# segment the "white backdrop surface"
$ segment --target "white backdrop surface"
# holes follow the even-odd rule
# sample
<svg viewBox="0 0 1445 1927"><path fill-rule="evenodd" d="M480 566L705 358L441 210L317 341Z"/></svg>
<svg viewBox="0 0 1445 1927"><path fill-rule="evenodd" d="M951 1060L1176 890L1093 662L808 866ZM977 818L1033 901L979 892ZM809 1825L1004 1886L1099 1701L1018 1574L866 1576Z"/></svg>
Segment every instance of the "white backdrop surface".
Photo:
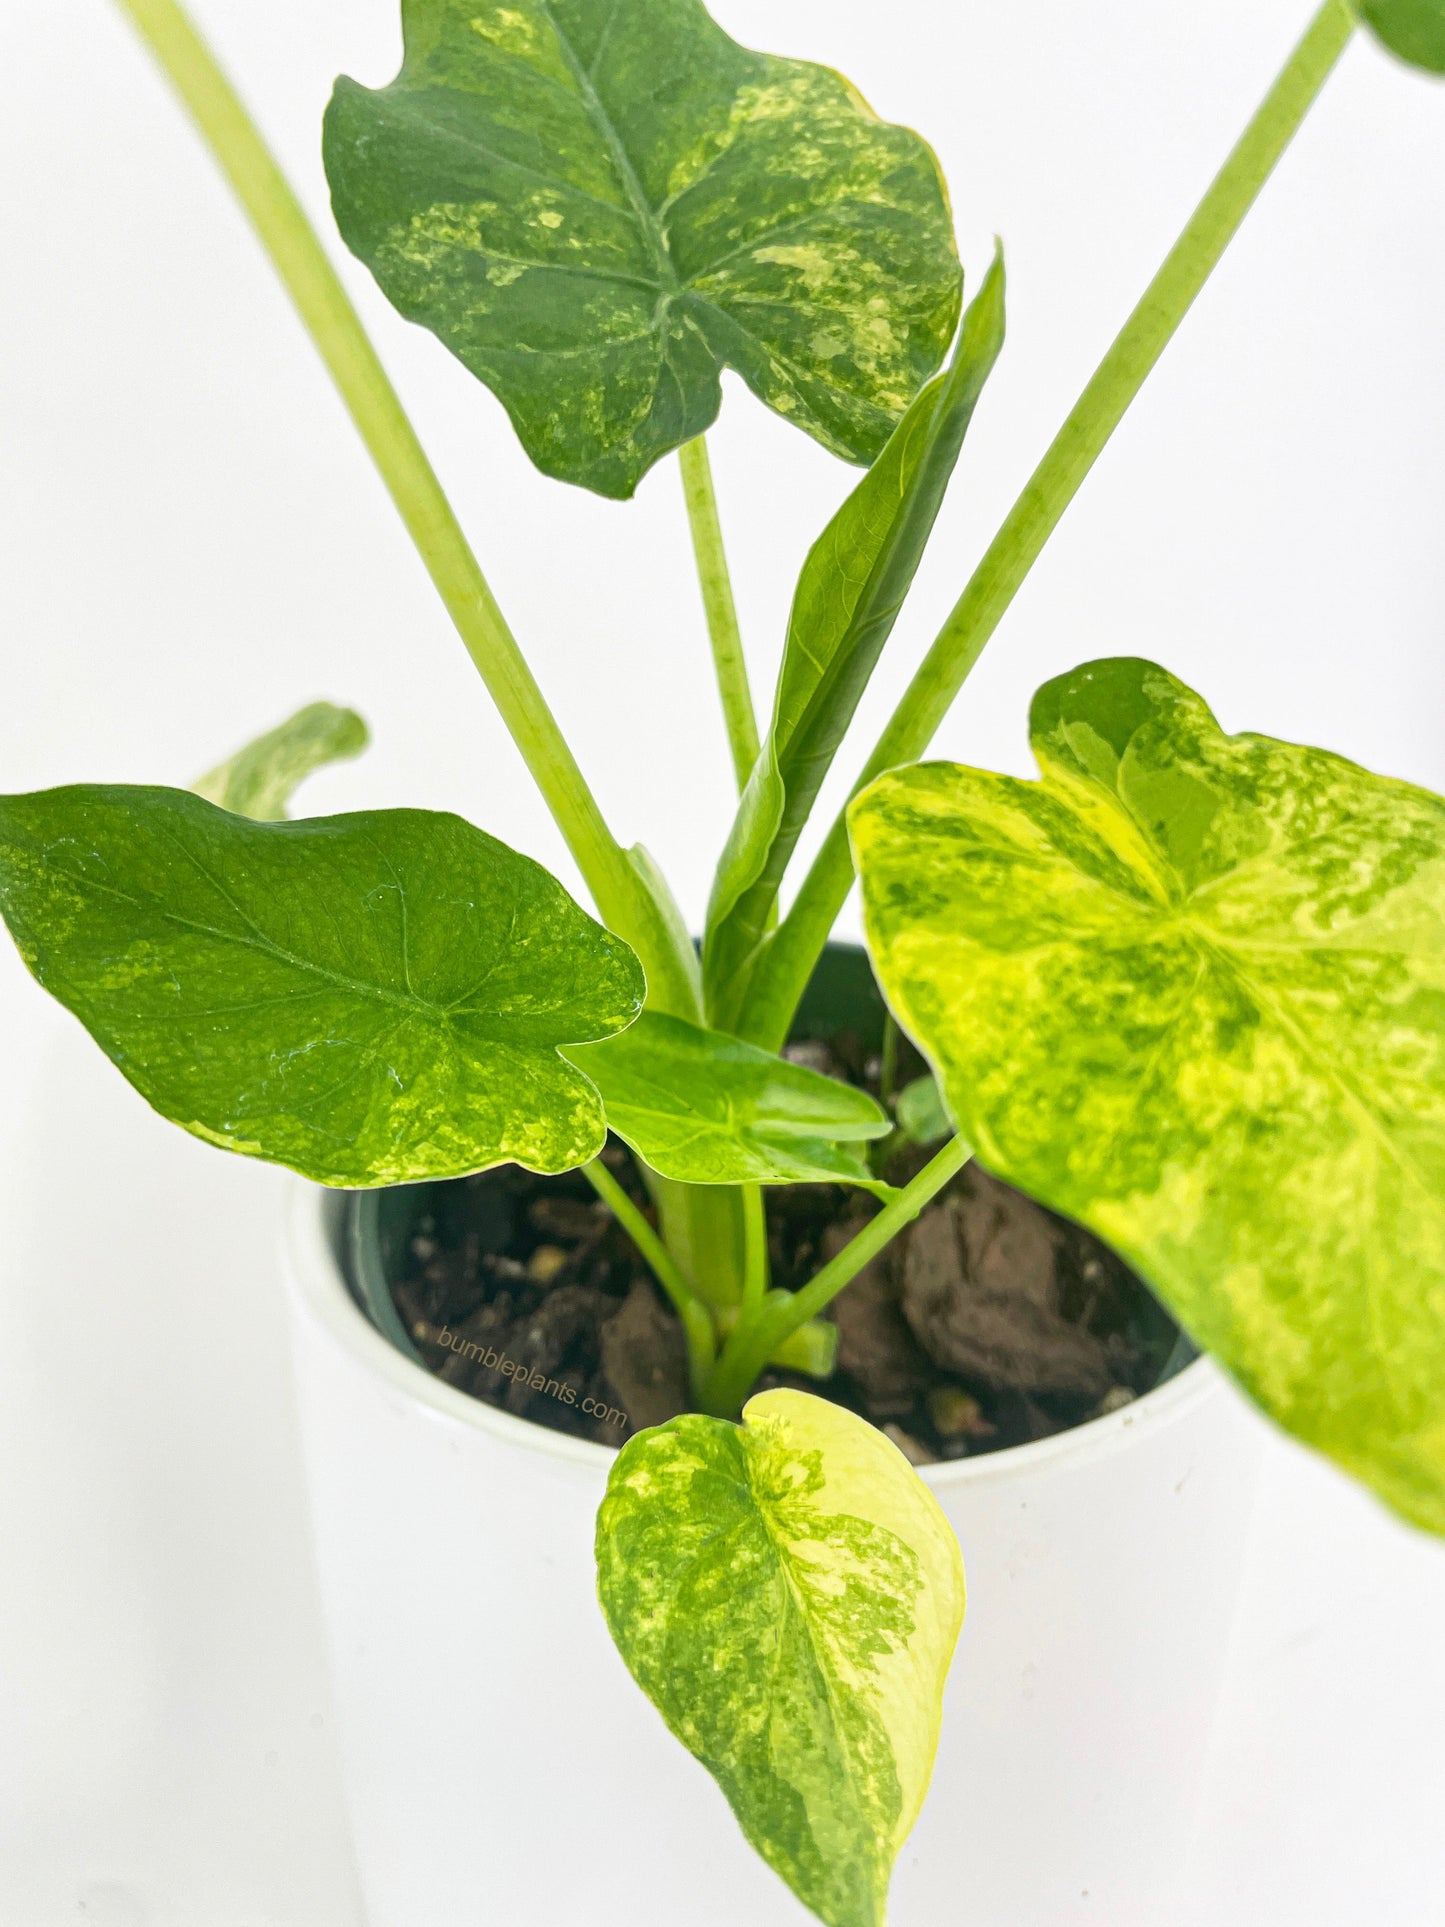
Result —
<svg viewBox="0 0 1445 1927"><path fill-rule="evenodd" d="M33 989L8 947L0 959L0 1588L0 1927L354 1927L356 1910L311 1591L273 1242L276 1181L164 1128ZM405 803L451 808L574 876L305 339L196 141L107 0L9 1L0 29L0 784L15 790L80 779L181 782L313 696L355 703L374 725L370 755L313 783L311 810ZM1026 698L1042 678L1100 653L1151 654L1201 688L1226 723L1314 741L1386 770L1445 789L1445 357L1444 92L1358 43L986 655L938 740L940 752L1024 772ZM919 126L941 151L974 281L996 230L1010 249L1011 330L928 565L837 775L851 771L984 543L1303 23L1305 0L1126 0L985 7L974 0L716 0L738 38L840 66L884 114ZM1282 1444L1272 1451L1185 1927L1445 1923L1445 1554L1395 1526L1329 1470ZM529 468L496 404L344 262L349 281L614 828L653 847L695 919L728 817L729 778L673 464L620 507L550 484ZM198 0L197 10L319 218L326 216L317 124L334 73L383 81L399 53L396 0ZM730 385L712 450L757 684L771 677L800 555L849 484L849 472Z"/></svg>

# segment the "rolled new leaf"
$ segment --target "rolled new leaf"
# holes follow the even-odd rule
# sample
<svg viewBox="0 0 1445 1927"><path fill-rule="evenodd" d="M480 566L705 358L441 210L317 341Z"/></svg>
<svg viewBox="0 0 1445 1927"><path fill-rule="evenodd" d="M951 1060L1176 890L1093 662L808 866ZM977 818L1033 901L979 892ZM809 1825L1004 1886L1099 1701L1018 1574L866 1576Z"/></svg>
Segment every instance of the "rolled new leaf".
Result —
<svg viewBox="0 0 1445 1927"><path fill-rule="evenodd" d="M893 1863L923 1804L938 1742L943 1686L963 1619L964 1579L958 1541L930 1492L894 1446L867 1422L829 1402L794 1391L771 1391L750 1400L740 1426L691 1414L630 1440L613 1467L596 1529L599 1593L611 1632L630 1670L672 1731L717 1779L751 1845L828 1927L881 1927Z"/></svg>
<svg viewBox="0 0 1445 1927"><path fill-rule="evenodd" d="M644 975L631 950L588 917L545 870L455 816L414 810L375 811L282 824L254 824L180 790L82 786L0 799L0 909L33 975L81 1021L124 1075L158 1111L198 1136L236 1152L284 1164L324 1184L362 1187L460 1175L508 1160L548 1173L585 1163L606 1141L602 1103L593 1084L559 1055L559 1045L609 1037L632 1021L644 999Z"/></svg>
<svg viewBox="0 0 1445 1927"><path fill-rule="evenodd" d="M662 1177L693 1184L824 1182L873 1183L863 1144L889 1132L888 1118L867 1092L724 1035L663 1014L646 1012L624 1033L604 1043L570 1048L565 1053L600 1089L609 1125Z"/></svg>
<svg viewBox="0 0 1445 1927"><path fill-rule="evenodd" d="M354 711L321 701L302 708L287 720L250 743L192 785L198 795L228 811L260 821L283 820L294 792L304 779L327 764L360 756L370 740L365 721Z"/></svg>
<svg viewBox="0 0 1445 1927"><path fill-rule="evenodd" d="M1156 1288L1189 1330L1283 1426L1334 1458L1415 1523L1445 1532L1445 801L1319 750L1252 735L1225 736L1200 698L1155 665L1129 659L1094 662L1042 688L1030 724L1042 780L1033 783L940 762L884 775L849 810L871 951L890 1004L938 1072L952 1117L988 1169L1109 1240Z"/></svg>
<svg viewBox="0 0 1445 1927"><path fill-rule="evenodd" d="M907 1084L898 1094L895 1107L898 1126L916 1146L925 1147L939 1143L952 1134L954 1128L943 1103L936 1079L929 1073Z"/></svg>
<svg viewBox="0 0 1445 1927"><path fill-rule="evenodd" d="M1445 0L1355 0L1356 12L1387 48L1408 63L1433 73L1445 73Z"/></svg>
<svg viewBox="0 0 1445 1927"><path fill-rule="evenodd" d="M395 81L376 91L340 79L325 119L324 157L340 232L402 314L431 329L503 402L530 457L545 473L623 498L657 459L705 431L718 412L722 368L735 368L766 403L848 460L872 460L917 390L939 365L957 323L960 275L945 187L932 151L912 132L880 122L844 79L824 68L742 49L691 0L404 0L405 61Z"/></svg>
<svg viewBox="0 0 1445 1927"><path fill-rule="evenodd" d="M724 1024L736 1021L750 968L770 926L784 872L921 563L980 395L1004 343L1005 276L1000 253L967 313L950 368L923 389L869 472L841 507L808 554L792 606L770 729L742 798L716 876L709 909L703 964L711 1017Z"/></svg>

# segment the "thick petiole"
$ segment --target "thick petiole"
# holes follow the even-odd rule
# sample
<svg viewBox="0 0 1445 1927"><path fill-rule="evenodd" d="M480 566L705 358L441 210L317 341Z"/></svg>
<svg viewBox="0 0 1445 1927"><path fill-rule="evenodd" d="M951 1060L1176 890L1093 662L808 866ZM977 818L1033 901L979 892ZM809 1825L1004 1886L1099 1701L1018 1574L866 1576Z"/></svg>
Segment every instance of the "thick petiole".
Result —
<svg viewBox="0 0 1445 1927"><path fill-rule="evenodd" d="M688 1351L690 1376L695 1396L705 1384L714 1362L715 1352L714 1329L709 1312L693 1292L683 1273L646 1217L599 1157L582 1167L583 1173L626 1231L663 1288L682 1322Z"/></svg>
<svg viewBox="0 0 1445 1927"><path fill-rule="evenodd" d="M681 446L679 454L687 510L729 746L739 793L745 787L759 753L760 741L742 645L706 444L702 436Z"/></svg>
<svg viewBox="0 0 1445 1927"><path fill-rule="evenodd" d="M703 1402L706 1411L720 1417L736 1417L756 1377L790 1335L818 1316L848 1283L906 1226L969 1160L971 1147L955 1136L940 1152L846 1247L797 1293L772 1292L754 1316L739 1323L707 1381Z"/></svg>
<svg viewBox="0 0 1445 1927"><path fill-rule="evenodd" d="M747 1185L743 1191L744 1235L744 1274L741 1315L744 1320L754 1315L766 1296L769 1280L769 1262L764 1191L761 1185Z"/></svg>

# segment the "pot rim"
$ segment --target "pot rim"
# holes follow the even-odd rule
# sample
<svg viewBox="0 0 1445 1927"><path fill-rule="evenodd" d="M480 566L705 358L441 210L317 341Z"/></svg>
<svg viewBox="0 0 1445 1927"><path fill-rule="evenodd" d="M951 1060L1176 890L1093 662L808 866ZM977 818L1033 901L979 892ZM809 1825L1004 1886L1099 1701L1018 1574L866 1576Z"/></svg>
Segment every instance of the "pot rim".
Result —
<svg viewBox="0 0 1445 1927"><path fill-rule="evenodd" d="M284 1227L284 1251L296 1295L308 1314L345 1352L377 1374L393 1392L424 1408L436 1419L491 1434L499 1443L606 1474L617 1449L577 1438L507 1412L448 1385L399 1352L366 1318L348 1289L324 1222L327 1203L336 1195L299 1177L288 1185ZM1125 1449L1146 1429L1184 1417L1221 1391L1224 1377L1210 1359L1199 1356L1173 1378L1123 1408L1044 1439L982 1455L918 1468L927 1485L951 1490L1021 1478L1065 1462L1084 1465Z"/></svg>

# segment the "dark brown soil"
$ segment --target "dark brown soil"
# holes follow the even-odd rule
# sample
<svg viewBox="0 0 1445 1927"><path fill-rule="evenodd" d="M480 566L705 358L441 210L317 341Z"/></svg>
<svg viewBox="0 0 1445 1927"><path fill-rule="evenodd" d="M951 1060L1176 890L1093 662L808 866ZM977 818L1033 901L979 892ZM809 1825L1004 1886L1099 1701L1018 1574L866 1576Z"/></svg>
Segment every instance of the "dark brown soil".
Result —
<svg viewBox="0 0 1445 1927"><path fill-rule="evenodd" d="M976 1455L1048 1436L1123 1405L1155 1385L1177 1343L1177 1327L1135 1275L1099 1241L970 1164L902 1235L840 1294L830 1312L840 1331L837 1371L825 1382L775 1370L760 1385L790 1384L828 1396L880 1425L917 1464ZM571 1434L615 1445L687 1408L685 1357L678 1322L628 1239L579 1173L543 1178L514 1166L419 1189L394 1302L426 1365L443 1380L501 1408ZM844 1245L878 1207L869 1195L843 1186L798 1185L766 1193L773 1284L796 1289ZM876 1089L878 1061L850 1064L834 1044L792 1046L788 1054ZM603 1155L640 1205L647 1196L629 1151L614 1139ZM892 1152L882 1175L904 1183L931 1153L906 1143Z"/></svg>

